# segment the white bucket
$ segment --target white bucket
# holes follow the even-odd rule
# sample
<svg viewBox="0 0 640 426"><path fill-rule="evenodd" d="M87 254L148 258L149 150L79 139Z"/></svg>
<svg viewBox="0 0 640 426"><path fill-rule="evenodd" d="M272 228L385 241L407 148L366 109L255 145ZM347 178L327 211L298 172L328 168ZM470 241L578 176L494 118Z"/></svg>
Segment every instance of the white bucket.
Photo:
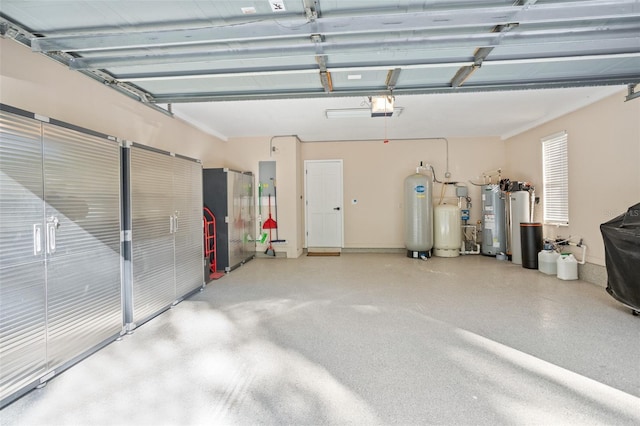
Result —
<svg viewBox="0 0 640 426"><path fill-rule="evenodd" d="M554 250L543 250L538 253L538 270L546 274L553 275L557 275L557 260L561 255Z"/></svg>
<svg viewBox="0 0 640 426"><path fill-rule="evenodd" d="M578 265L577 261L573 255L569 254L568 256L560 256L557 260L557 278L564 280L578 280Z"/></svg>

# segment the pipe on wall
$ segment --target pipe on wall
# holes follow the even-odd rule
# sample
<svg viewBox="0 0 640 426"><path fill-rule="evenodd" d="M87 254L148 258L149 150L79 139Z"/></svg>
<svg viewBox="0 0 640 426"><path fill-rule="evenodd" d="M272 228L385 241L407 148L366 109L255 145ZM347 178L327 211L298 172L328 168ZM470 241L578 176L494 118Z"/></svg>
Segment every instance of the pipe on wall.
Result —
<svg viewBox="0 0 640 426"><path fill-rule="evenodd" d="M445 137L431 137L429 138L407 138L387 139L390 141L422 141L441 140L445 142L446 150L446 163L445 178L449 178L451 175L449 168L449 140ZM297 135L285 135L289 137L293 136L297 138L299 142L304 143L311 143L334 142L377 142L377 139L348 139L326 140L304 140L300 139ZM270 139L273 139L279 137L286 137L284 136L275 136Z"/></svg>

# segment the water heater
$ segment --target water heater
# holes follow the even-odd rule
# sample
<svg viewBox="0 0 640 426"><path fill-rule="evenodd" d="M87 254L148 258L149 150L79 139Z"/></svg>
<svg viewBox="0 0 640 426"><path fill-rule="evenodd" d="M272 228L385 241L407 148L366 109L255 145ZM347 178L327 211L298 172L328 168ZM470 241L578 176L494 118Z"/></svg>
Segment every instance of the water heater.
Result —
<svg viewBox="0 0 640 426"><path fill-rule="evenodd" d="M507 252L505 196L505 194L497 184L482 185L482 251L482 255L495 256L498 254Z"/></svg>
<svg viewBox="0 0 640 426"><path fill-rule="evenodd" d="M530 207L530 193L527 191L517 191L510 194L510 221L511 249L512 263L517 264L522 264L522 250L521 243L520 224L532 221L531 220Z"/></svg>
<svg viewBox="0 0 640 426"><path fill-rule="evenodd" d="M414 258L429 258L433 247L433 220L432 187L433 185L431 176L424 168L419 167L415 173L405 178L404 183L405 231L405 244L407 251L407 256Z"/></svg>

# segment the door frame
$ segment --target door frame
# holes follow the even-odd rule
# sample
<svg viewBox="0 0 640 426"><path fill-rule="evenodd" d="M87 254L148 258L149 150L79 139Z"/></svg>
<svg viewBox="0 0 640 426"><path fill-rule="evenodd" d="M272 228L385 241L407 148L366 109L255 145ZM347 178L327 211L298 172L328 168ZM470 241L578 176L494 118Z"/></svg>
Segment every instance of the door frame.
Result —
<svg viewBox="0 0 640 426"><path fill-rule="evenodd" d="M341 209L341 222L340 226L341 228L340 249L344 248L344 176L343 159L325 159L323 160L304 160L304 213L305 221L304 244L304 248L309 248L308 243L309 222L308 217L308 204L307 171L307 164L328 163L339 163L340 167L340 179L339 198L342 202Z"/></svg>

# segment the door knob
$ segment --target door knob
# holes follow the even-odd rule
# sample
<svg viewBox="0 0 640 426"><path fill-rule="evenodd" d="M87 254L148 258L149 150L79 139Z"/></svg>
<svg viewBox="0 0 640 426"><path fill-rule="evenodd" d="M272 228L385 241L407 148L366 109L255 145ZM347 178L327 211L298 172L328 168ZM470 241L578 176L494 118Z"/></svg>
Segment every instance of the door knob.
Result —
<svg viewBox="0 0 640 426"><path fill-rule="evenodd" d="M338 207L334 207L333 210L336 210L338 211L342 208Z"/></svg>

